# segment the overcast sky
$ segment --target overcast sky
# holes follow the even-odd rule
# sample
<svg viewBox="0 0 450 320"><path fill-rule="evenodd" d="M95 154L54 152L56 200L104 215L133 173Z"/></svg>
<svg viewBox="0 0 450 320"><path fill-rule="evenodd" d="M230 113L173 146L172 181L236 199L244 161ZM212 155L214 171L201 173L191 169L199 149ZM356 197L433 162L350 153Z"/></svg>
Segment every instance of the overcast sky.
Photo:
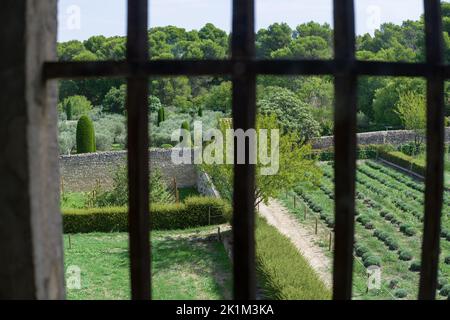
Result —
<svg viewBox="0 0 450 320"><path fill-rule="evenodd" d="M59 26L58 41L65 41L73 39L84 40L93 35L103 35L107 36L120 35L126 35L126 0L59 0ZM201 28L205 23L210 22L229 32L231 28L231 0L150 0L149 15L149 23L151 27L156 26L175 25L189 30ZM322 23L326 22L332 24L332 0L256 0L256 28L259 29L267 26L275 22L286 22L293 27L299 24L313 20ZM417 20L423 12L423 0L355 0L356 10L356 30L358 34L371 33L383 22L393 22L398 24L407 19Z"/></svg>

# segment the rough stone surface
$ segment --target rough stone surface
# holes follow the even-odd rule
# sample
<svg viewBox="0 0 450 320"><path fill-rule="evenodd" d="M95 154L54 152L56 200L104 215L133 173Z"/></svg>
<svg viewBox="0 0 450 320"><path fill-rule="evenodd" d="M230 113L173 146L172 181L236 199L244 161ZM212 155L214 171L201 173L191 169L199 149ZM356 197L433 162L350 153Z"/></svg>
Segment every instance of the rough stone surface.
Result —
<svg viewBox="0 0 450 320"><path fill-rule="evenodd" d="M0 299L58 299L64 297L64 277L62 243L62 228L58 194L58 155L56 121L56 86L51 83L45 84L42 75L42 62L55 59L57 0L4 0L0 12L0 20L4 26L0 31L3 47L0 60L0 80L2 87L0 94L0 104L2 112L0 119L0 263Z"/></svg>
<svg viewBox="0 0 450 320"><path fill-rule="evenodd" d="M74 192L85 191L92 191L98 183L102 189L106 190L110 189L113 183L114 172L118 166L125 166L127 162L127 151L117 151L115 152L104 152L65 156L60 156L60 161L61 183L65 192L70 191ZM149 151L150 169L159 168L167 183L173 183L173 178L176 178L177 187L188 187L196 185L197 177L197 170L192 160L190 164L176 164L171 160L172 149L152 149ZM191 153L191 161L193 156Z"/></svg>
<svg viewBox="0 0 450 320"><path fill-rule="evenodd" d="M389 131L382 131L362 133L357 134L358 144L364 145L373 144L385 144L400 145L409 142L414 141L414 132L406 130L391 130ZM316 139L313 143L313 149L323 149L328 148L333 146L333 136L327 136ZM446 134L445 141L450 143L450 128L446 128Z"/></svg>

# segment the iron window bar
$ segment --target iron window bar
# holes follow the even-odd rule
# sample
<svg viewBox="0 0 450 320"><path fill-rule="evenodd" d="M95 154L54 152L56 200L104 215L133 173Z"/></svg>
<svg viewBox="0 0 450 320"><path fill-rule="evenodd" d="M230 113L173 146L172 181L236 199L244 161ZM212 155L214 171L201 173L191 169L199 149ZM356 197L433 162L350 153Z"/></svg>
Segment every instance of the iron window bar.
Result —
<svg viewBox="0 0 450 320"><path fill-rule="evenodd" d="M335 79L335 241L333 273L333 299L351 299L354 231L356 152L356 83L358 76L394 76L425 77L427 82L427 151L424 226L419 293L419 299L435 299L439 256L439 239L443 194L444 141L444 81L450 78L450 67L443 62L441 9L439 0L424 0L426 45L427 60L422 63L357 61L355 57L354 0L334 0L334 34L335 56L333 60L259 60L255 58L254 41L254 0L233 0L232 58L227 60L166 60L148 61L147 20L148 0L128 0L128 20L127 59L123 61L71 62L45 62L44 67L44 80L58 79L126 77L128 82L128 96L127 100L128 120L129 206L129 214L131 290L133 299L147 299L151 297L150 246L148 227L148 179L149 175L148 160L147 112L148 76L205 75L231 75L233 80L233 115L235 128L249 129L255 126L256 108L255 89L256 75L333 75ZM233 207L234 293L234 299L255 299L255 257L253 188L255 183L254 166L249 164L235 165L235 178Z"/></svg>

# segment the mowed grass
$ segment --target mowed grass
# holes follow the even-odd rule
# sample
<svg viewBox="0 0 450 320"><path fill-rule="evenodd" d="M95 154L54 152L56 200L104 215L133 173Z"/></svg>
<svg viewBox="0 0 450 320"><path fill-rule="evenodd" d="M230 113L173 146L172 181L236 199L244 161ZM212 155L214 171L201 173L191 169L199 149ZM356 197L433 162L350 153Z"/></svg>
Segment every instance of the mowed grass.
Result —
<svg viewBox="0 0 450 320"><path fill-rule="evenodd" d="M178 232L152 232L152 289L153 299L162 300L184 299L188 300L205 299L229 299L231 294L231 268L229 259L222 244L211 237L212 229L209 227L192 230L185 230ZM124 233L92 233L71 235L64 235L65 257L65 268L76 266L81 269L81 289L67 289L67 299L81 300L130 299L130 287L128 241L128 235ZM70 274L66 273L66 280L70 278Z"/></svg>

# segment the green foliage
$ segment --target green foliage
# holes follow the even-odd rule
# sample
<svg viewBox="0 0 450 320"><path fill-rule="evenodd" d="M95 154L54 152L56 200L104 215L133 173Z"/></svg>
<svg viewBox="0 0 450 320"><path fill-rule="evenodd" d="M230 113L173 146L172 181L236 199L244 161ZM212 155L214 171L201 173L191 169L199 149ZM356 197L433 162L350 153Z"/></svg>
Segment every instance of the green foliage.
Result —
<svg viewBox="0 0 450 320"><path fill-rule="evenodd" d="M217 198L197 197L186 198L185 203L179 204L168 204L152 203L150 210L151 230L161 230L182 229L208 225L210 220L212 224L219 224L225 221L225 216L229 215L228 211L231 210L228 204L222 200ZM103 232L128 232L128 209L125 207L106 207L104 208L78 209L69 209L63 210L63 227L64 233L80 233ZM209 219L209 213L213 218Z"/></svg>
<svg viewBox="0 0 450 320"><path fill-rule="evenodd" d="M450 284L447 284L445 285L440 289L439 294L444 297L449 296L450 292Z"/></svg>
<svg viewBox="0 0 450 320"><path fill-rule="evenodd" d="M373 101L374 119L376 122L382 125L393 126L399 127L403 124L399 115L396 111L396 107L400 101L400 97L407 92L413 92L420 93L424 92L425 83L422 79L414 78L395 78L388 81L385 86L378 88L375 92Z"/></svg>
<svg viewBox="0 0 450 320"><path fill-rule="evenodd" d="M166 120L165 110L164 107L162 107L158 109L158 111L157 126L159 127L161 123L162 122Z"/></svg>
<svg viewBox="0 0 450 320"><path fill-rule="evenodd" d="M444 259L445 264L446 264L450 265L450 254L448 257L447 255Z"/></svg>
<svg viewBox="0 0 450 320"><path fill-rule="evenodd" d="M275 115L281 129L286 133L291 133L298 134L300 139L305 142L315 137L319 136L320 130L319 123L314 119L310 108L291 91L287 89L278 87L271 87L266 89L265 93L258 102L259 112L263 115Z"/></svg>
<svg viewBox="0 0 450 320"><path fill-rule="evenodd" d="M363 260L363 263L366 268L372 266L381 266L381 259L379 257L375 256L370 256Z"/></svg>
<svg viewBox="0 0 450 320"><path fill-rule="evenodd" d="M125 112L126 94L127 94L126 90L126 85L122 85L118 88L114 87L113 86L105 96L102 103L103 109L104 112L113 113L124 114Z"/></svg>
<svg viewBox="0 0 450 320"><path fill-rule="evenodd" d="M114 172L112 189L109 191L105 191L101 192L95 197L94 202L95 206L102 207L119 207L128 205L128 172L126 166L118 166ZM172 203L174 200L174 196L169 190L165 182L162 177L161 172L157 169L151 170L149 196L151 203Z"/></svg>
<svg viewBox="0 0 450 320"><path fill-rule="evenodd" d="M79 120L77 124L76 134L77 150L77 154L96 152L96 147L94 127L91 119L87 116L82 116Z"/></svg>
<svg viewBox="0 0 450 320"><path fill-rule="evenodd" d="M219 85L211 87L210 89L204 98L203 107L208 110L219 111L225 113L230 113L231 111L232 92L231 89L231 82L225 81Z"/></svg>
<svg viewBox="0 0 450 320"><path fill-rule="evenodd" d="M331 294L304 257L299 252L289 239L284 236L271 226L261 217L257 217L255 234L257 271L260 276L262 286L265 294L269 299L292 300L316 300L331 299Z"/></svg>
<svg viewBox="0 0 450 320"><path fill-rule="evenodd" d="M311 150L311 146L307 144L300 145L298 135L294 133L280 134L278 146L279 153L278 165L275 164L278 170L272 174L264 175L262 170L267 170L268 165L257 161L256 170L255 206L261 202L267 203L270 197L274 197L278 195L280 191L286 188L292 187L300 182L304 182L308 181L314 183L318 181L320 177L320 171L316 165L315 160L310 158ZM233 172L233 164L202 164L202 169L209 174L221 196L229 200L232 198ZM267 144L269 156L272 152L271 147L271 138L272 130L278 130L279 127L276 118L273 116L259 116L257 120L257 125L256 132L258 137L261 129L267 130L268 140ZM226 126L222 125L221 129L225 137ZM222 159L226 159L226 149ZM231 122L227 125L231 126Z"/></svg>
<svg viewBox="0 0 450 320"><path fill-rule="evenodd" d="M197 115L200 117L203 117L203 108L200 106L198 109Z"/></svg>
<svg viewBox="0 0 450 320"><path fill-rule="evenodd" d="M419 160L409 156L397 151L391 151L387 152L383 151L380 153L380 157L390 162L412 171L423 176L425 175L426 168L423 162Z"/></svg>
<svg viewBox="0 0 450 320"><path fill-rule="evenodd" d="M413 261L410 265L410 266L409 270L415 272L419 272L421 268L421 262L417 260Z"/></svg>
<svg viewBox="0 0 450 320"><path fill-rule="evenodd" d="M406 290L404 289L399 288L394 291L394 296L397 298L404 298L408 296L406 295L408 295Z"/></svg>
<svg viewBox="0 0 450 320"><path fill-rule="evenodd" d="M58 109L66 114L66 120L78 120L81 116L90 114L93 108L91 103L85 96L75 95L76 96L71 96L65 99L58 105Z"/></svg>

